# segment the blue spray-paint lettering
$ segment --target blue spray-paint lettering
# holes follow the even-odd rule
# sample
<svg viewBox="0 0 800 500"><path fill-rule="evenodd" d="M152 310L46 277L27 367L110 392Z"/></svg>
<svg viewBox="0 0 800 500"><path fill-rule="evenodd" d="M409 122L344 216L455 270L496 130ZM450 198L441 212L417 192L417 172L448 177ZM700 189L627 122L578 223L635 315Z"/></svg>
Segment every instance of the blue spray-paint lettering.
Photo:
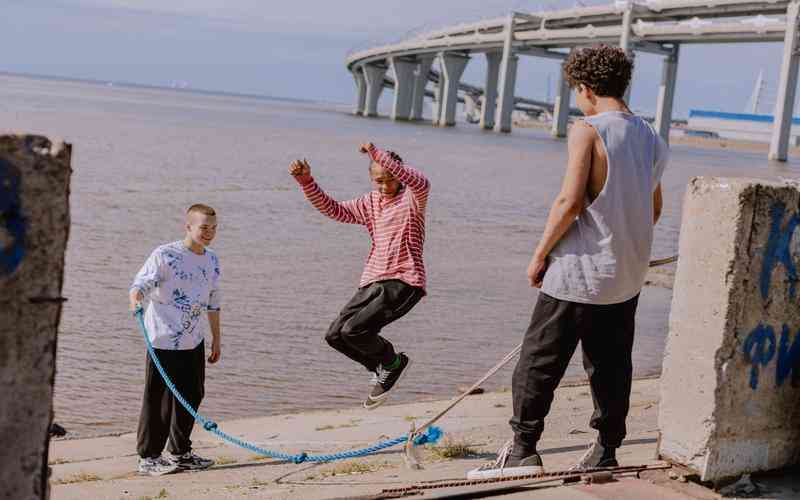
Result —
<svg viewBox="0 0 800 500"><path fill-rule="evenodd" d="M783 203L775 203L771 209L772 222L763 261L763 266L760 281L760 288L763 299L767 299L769 295L772 273L775 266L780 262L785 267L790 284L790 297L795 298L798 275L796 266L792 259L790 248L790 243L795 230L800 222L800 213L792 216L784 229L782 229L786 208Z"/></svg>
<svg viewBox="0 0 800 500"><path fill-rule="evenodd" d="M745 341L743 348L746 359L751 364L750 385L751 389L757 389L759 376L759 366L766 366L772 359L775 353L776 345L774 331L771 326L759 324L748 336Z"/></svg>
<svg viewBox="0 0 800 500"><path fill-rule="evenodd" d="M791 387L798 387L800 384L800 340L800 330L795 336L789 348L789 338L790 334L788 326L784 325L782 331L777 354L776 380L776 384L779 388L791 374Z"/></svg>
<svg viewBox="0 0 800 500"><path fill-rule="evenodd" d="M800 330L796 333L792 341L789 326L783 325L779 341L777 340L774 329L768 325L759 324L747 337L743 345L743 351L747 362L751 365L749 385L754 390L758 388L759 378L761 367L766 367L772 360L776 358L776 388L780 388L791 376L791 387L800 387L800 339Z"/></svg>
<svg viewBox="0 0 800 500"><path fill-rule="evenodd" d="M6 160L0 158L0 233L4 233L5 241L0 240L0 275L12 274L24 259L26 243L27 222L23 215L19 193L20 177L16 169Z"/></svg>

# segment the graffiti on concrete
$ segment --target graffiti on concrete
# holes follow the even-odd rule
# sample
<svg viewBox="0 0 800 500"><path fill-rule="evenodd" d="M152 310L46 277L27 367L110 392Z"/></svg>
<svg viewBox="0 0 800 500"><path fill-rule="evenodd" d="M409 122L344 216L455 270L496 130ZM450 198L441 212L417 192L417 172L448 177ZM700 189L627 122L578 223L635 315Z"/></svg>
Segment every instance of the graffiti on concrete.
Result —
<svg viewBox="0 0 800 500"><path fill-rule="evenodd" d="M775 385L779 388L791 377L791 387L800 387L800 335L800 331L795 334L792 341L789 326L783 325L779 339L777 339L774 329L770 325L759 324L746 338L743 347L744 354L751 366L750 373L750 387L754 390L758 388L761 367L767 367L775 358Z"/></svg>
<svg viewBox="0 0 800 500"><path fill-rule="evenodd" d="M788 324L782 324L779 338L772 326L760 322L745 339L743 346L743 353L750 367L749 385L754 390L759 387L759 381L765 369L774 361L775 369L775 387L780 388L789 379L791 387L800 387L800 331L796 332L793 338ZM799 280L796 260L792 253L791 243L800 222L800 214L796 213L787 218L787 209L785 203L777 202L770 209L771 220L766 248L764 252L759 284L762 299L766 300L770 298L773 274L779 264L785 272L785 277L789 285L788 292L791 299L796 298L796 285Z"/></svg>
<svg viewBox="0 0 800 500"><path fill-rule="evenodd" d="M786 209L784 203L775 203L771 209L771 226L763 261L763 266L760 278L760 289L763 299L768 299L773 271L778 264L784 265L789 283L789 291L791 299L795 297L798 275L797 268L790 251L790 244L795 231L800 222L800 214L795 214L790 218L785 227L783 225Z"/></svg>
<svg viewBox="0 0 800 500"><path fill-rule="evenodd" d="M21 263L25 255L25 240L27 224L22 212L19 193L20 185L20 177L17 170L8 162L0 157L0 276L13 273Z"/></svg>

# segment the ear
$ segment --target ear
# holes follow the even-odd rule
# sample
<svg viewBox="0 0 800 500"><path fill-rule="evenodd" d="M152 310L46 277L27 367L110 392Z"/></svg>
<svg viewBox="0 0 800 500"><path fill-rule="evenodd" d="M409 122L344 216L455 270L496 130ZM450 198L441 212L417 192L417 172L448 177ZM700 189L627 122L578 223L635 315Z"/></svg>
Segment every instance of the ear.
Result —
<svg viewBox="0 0 800 500"><path fill-rule="evenodd" d="M593 105L597 103L597 97L593 90L587 86L584 86L586 97Z"/></svg>

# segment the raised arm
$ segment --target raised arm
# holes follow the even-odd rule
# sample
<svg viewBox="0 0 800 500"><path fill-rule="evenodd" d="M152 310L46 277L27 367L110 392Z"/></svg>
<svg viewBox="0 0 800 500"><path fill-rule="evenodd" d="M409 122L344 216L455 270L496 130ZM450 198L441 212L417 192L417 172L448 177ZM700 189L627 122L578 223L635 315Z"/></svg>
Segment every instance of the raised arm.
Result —
<svg viewBox="0 0 800 500"><path fill-rule="evenodd" d="M370 156L371 160L379 164L401 182L409 188L418 200L426 200L430 187L430 182L421 172L405 165L397 156L376 147L371 143L367 143L361 147L362 152L366 153Z"/></svg>
<svg viewBox="0 0 800 500"><path fill-rule="evenodd" d="M306 160L296 160L290 165L289 172L301 187L305 196L314 207L324 215L339 222L366 225L364 197L344 202L338 202L325 193L314 180L310 172L310 166Z"/></svg>

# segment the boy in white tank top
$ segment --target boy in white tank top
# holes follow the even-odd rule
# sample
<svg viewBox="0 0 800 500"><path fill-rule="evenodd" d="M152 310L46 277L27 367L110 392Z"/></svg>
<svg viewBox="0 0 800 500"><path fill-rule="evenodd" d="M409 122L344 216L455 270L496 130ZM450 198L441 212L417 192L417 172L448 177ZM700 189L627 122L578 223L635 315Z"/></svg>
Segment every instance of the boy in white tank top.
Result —
<svg viewBox="0 0 800 500"><path fill-rule="evenodd" d="M631 357L637 301L646 274L652 244L653 226L660 216L662 205L660 179L668 159L667 145L646 121L632 114L623 99L634 65L622 49L602 45L573 51L564 64L564 74L576 94L577 105L586 116L571 127L568 143L569 158L561 190L550 210L546 226L526 272L532 287L541 289L512 380L513 416L510 421L514 436L499 453L497 461L469 472L470 479L510 476L543 472L542 462L536 448L557 387L576 348L581 341L595 409L589 425L598 431L598 438L576 466L576 470L617 465L615 451L625 438L632 374Z"/></svg>

